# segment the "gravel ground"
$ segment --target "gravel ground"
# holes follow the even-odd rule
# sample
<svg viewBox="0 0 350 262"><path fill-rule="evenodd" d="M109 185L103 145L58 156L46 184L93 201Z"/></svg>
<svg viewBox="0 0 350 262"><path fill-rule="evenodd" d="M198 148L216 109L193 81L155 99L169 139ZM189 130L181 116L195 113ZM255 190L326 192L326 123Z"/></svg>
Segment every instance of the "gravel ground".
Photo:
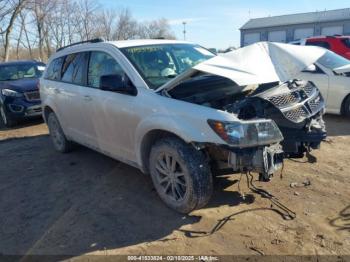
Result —
<svg viewBox="0 0 350 262"><path fill-rule="evenodd" d="M160 201L149 178L136 169L83 147L78 147L71 154L60 154L54 151L45 126L41 121L28 121L13 130L0 127L0 254L62 254L74 257L86 254L154 254L259 255L265 254L332 255L350 255L350 152L350 119L334 116L326 116L329 137L321 149L313 152L311 157L295 161L286 161L282 179L276 175L270 183L260 183L254 179L253 183L257 188L266 190L277 198L279 203L263 197L247 187L246 176L240 182L241 192L238 191L239 175L215 178L215 190L212 200L207 207L184 216L170 210ZM280 202L297 215L294 219L288 219L286 210L278 208Z"/></svg>

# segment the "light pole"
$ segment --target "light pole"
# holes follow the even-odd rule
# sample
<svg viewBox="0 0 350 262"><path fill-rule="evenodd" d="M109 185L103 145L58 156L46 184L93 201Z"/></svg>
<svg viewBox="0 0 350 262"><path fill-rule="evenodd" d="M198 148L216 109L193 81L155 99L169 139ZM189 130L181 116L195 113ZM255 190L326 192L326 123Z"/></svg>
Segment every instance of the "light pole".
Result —
<svg viewBox="0 0 350 262"><path fill-rule="evenodd" d="M186 26L187 22L184 21L182 22L183 26L183 30L184 40L186 40Z"/></svg>

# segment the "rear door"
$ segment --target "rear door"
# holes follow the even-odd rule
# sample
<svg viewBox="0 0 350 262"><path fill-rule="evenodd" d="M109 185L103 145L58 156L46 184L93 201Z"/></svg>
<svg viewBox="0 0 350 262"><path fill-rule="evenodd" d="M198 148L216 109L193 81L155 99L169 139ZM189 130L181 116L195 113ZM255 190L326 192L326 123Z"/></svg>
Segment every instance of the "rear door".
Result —
<svg viewBox="0 0 350 262"><path fill-rule="evenodd" d="M65 56L62 67L61 76L61 81L58 93L63 97L63 101L60 106L61 114L64 121L64 127L67 131L70 137L74 140L83 144L86 144L88 140L85 130L86 126L86 121L82 107L84 97L81 90L86 83L86 74L87 66L88 52L78 52Z"/></svg>

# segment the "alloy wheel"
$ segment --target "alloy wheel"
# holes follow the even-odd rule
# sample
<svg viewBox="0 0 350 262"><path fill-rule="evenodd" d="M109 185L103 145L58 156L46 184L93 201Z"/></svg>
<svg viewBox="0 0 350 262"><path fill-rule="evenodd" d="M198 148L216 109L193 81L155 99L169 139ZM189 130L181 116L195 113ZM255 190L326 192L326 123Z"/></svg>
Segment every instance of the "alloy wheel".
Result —
<svg viewBox="0 0 350 262"><path fill-rule="evenodd" d="M158 158L155 166L157 173L157 181L165 194L173 200L177 202L183 200L187 191L188 183L185 176L184 169L179 162L175 157L168 153L161 153Z"/></svg>
<svg viewBox="0 0 350 262"><path fill-rule="evenodd" d="M52 137L52 139L54 143L57 147L57 148L61 148L62 147L64 142L64 138L60 128L57 120L55 119L57 118L52 118L50 122L50 133Z"/></svg>

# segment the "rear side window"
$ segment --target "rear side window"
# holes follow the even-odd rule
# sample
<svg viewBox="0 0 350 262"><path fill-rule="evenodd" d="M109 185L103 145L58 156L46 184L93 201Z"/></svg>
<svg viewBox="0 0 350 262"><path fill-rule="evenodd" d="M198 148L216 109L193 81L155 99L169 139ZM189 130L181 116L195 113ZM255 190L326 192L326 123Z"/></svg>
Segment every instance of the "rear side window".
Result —
<svg viewBox="0 0 350 262"><path fill-rule="evenodd" d="M311 46L317 46L322 47L328 49L330 49L330 44L328 42L320 41L313 41L311 42L306 42L306 45Z"/></svg>
<svg viewBox="0 0 350 262"><path fill-rule="evenodd" d="M54 59L49 65L45 76L45 79L54 80L60 80L61 75L61 71L63 59L63 57L62 57Z"/></svg>
<svg viewBox="0 0 350 262"><path fill-rule="evenodd" d="M342 39L343 44L348 48L350 48L350 38L346 38Z"/></svg>
<svg viewBox="0 0 350 262"><path fill-rule="evenodd" d="M117 61L111 56L107 53L98 51L93 51L95 52L91 52L89 64L88 75L88 86L96 88L99 88L100 84L100 77L104 75L119 75L123 76L124 72Z"/></svg>
<svg viewBox="0 0 350 262"><path fill-rule="evenodd" d="M66 57L62 67L62 81L80 85L83 85L85 81L84 76L84 74L86 66L86 59L87 53L76 53L66 56Z"/></svg>

